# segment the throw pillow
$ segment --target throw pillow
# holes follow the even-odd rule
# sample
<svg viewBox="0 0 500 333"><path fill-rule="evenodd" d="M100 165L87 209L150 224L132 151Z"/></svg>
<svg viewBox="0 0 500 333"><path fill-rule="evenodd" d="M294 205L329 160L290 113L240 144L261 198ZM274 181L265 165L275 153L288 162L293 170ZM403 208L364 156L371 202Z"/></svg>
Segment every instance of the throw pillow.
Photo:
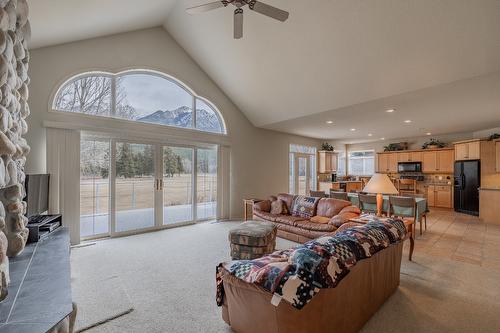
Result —
<svg viewBox="0 0 500 333"><path fill-rule="evenodd" d="M312 218L316 213L316 209L318 202L320 198L302 196L298 195L300 196L296 196L293 202L292 215L296 217L300 217L308 219Z"/></svg>
<svg viewBox="0 0 500 333"><path fill-rule="evenodd" d="M270 213L274 215L286 214L287 213L286 206L282 200L276 200L271 203L271 209Z"/></svg>
<svg viewBox="0 0 500 333"><path fill-rule="evenodd" d="M329 223L330 219L331 218L320 216L314 216L309 220L312 222L316 223L325 224Z"/></svg>

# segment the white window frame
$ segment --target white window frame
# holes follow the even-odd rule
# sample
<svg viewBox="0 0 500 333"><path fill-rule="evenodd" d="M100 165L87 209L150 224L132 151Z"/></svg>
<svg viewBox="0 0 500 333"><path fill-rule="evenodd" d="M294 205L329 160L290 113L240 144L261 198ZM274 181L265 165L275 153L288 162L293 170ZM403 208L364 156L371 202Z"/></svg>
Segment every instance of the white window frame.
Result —
<svg viewBox="0 0 500 333"><path fill-rule="evenodd" d="M354 151L348 151L346 155L347 161L347 174L355 176L370 176L374 174L375 172L375 151L373 150L356 150ZM351 155L351 154L356 153L369 153L367 152L372 153L372 156L366 156L354 157L354 159L358 159L363 160L363 168L364 174L353 173L352 168L351 160L353 159ZM366 170L366 161L370 159L373 160L373 170Z"/></svg>
<svg viewBox="0 0 500 333"><path fill-rule="evenodd" d="M228 132L225 120L218 108L211 101L204 97L197 95L194 91L181 81L174 77L159 71L144 69L131 69L115 73L100 71L88 71L73 75L58 85L50 100L49 111L57 113L69 114L78 117L104 118L135 123L148 124L150 123L140 122L134 120L122 118L115 118L116 110L116 78L126 75L139 74L156 76L169 81L187 92L192 98L192 122L191 127L182 127L160 124L149 124L155 126L160 126L205 133L227 136ZM110 77L111 81L111 108L109 116L99 115L93 115L77 112L70 112L57 109L56 102L61 91L68 85L77 80L92 76ZM197 128L196 105L198 99L207 104L215 113L219 121L221 128L221 133L200 130Z"/></svg>

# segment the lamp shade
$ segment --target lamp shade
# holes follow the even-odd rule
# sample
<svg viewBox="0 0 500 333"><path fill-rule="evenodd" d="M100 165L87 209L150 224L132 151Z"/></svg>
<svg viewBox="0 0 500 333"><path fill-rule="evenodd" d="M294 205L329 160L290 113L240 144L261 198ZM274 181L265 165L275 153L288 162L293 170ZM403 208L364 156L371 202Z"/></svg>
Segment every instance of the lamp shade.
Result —
<svg viewBox="0 0 500 333"><path fill-rule="evenodd" d="M381 194L398 194L398 191L388 176L384 174L375 173L368 182L362 191L368 193Z"/></svg>

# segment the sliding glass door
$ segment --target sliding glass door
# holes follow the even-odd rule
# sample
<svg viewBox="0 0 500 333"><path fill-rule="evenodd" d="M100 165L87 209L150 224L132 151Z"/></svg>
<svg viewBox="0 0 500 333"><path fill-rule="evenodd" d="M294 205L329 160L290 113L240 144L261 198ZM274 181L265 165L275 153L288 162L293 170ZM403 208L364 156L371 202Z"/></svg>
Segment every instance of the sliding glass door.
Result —
<svg viewBox="0 0 500 333"><path fill-rule="evenodd" d="M197 155L197 220L204 220L216 218L217 206L217 148L208 149L197 148Z"/></svg>
<svg viewBox="0 0 500 333"><path fill-rule="evenodd" d="M86 139L81 141L80 150L80 234L82 238L96 237L109 235L110 231L110 153L110 142L105 140Z"/></svg>
<svg viewBox="0 0 500 333"><path fill-rule="evenodd" d="M150 228L155 226L155 200L156 190L155 186L156 178L154 146L147 144L123 142L115 142L115 175L114 179L115 215L115 232L126 232L134 230L145 229Z"/></svg>
<svg viewBox="0 0 500 333"><path fill-rule="evenodd" d="M164 146L162 150L163 156L163 172L161 185L163 194L163 225L171 225L186 222L190 222L194 220L193 207L193 186L194 182L193 177L194 173L193 169L194 149L181 147L169 146Z"/></svg>
<svg viewBox="0 0 500 333"><path fill-rule="evenodd" d="M128 234L153 229L189 224L199 221L217 218L217 198L218 152L216 147L207 147L164 145L159 143L135 142L110 139L92 139L84 138L81 143L81 175L80 210L81 238L90 238Z"/></svg>

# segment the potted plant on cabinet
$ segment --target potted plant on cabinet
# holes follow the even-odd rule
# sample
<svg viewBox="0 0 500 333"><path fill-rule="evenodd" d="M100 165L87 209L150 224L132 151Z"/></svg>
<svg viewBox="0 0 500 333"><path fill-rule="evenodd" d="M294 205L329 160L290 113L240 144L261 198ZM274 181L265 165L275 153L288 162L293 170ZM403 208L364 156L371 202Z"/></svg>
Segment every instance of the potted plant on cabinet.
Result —
<svg viewBox="0 0 500 333"><path fill-rule="evenodd" d="M433 139L431 139L423 144L422 149L433 149L442 148L446 147L446 144L442 142L437 139L431 138Z"/></svg>

